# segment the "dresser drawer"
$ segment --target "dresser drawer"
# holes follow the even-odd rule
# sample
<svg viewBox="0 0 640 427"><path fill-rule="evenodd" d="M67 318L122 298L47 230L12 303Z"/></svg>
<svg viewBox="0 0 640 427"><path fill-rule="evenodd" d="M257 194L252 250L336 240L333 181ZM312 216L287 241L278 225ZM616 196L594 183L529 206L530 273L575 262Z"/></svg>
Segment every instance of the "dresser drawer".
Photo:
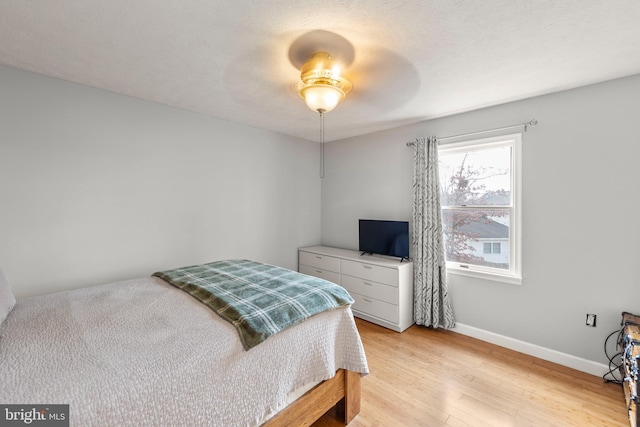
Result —
<svg viewBox="0 0 640 427"><path fill-rule="evenodd" d="M340 274L335 272L330 271L301 264L300 264L299 268L299 272L305 274L327 280L339 285L340 285Z"/></svg>
<svg viewBox="0 0 640 427"><path fill-rule="evenodd" d="M313 267L316 267L323 270L327 270L338 273L340 272L340 259L334 257L301 251L299 253L299 264L302 265L302 264Z"/></svg>
<svg viewBox="0 0 640 427"><path fill-rule="evenodd" d="M393 304L397 306L399 297L398 288L393 286L378 283L373 281L346 275L341 275L341 284L347 291L356 293L364 296L369 297Z"/></svg>
<svg viewBox="0 0 640 427"><path fill-rule="evenodd" d="M376 265L348 260L341 260L341 273L351 276L386 284L397 287L398 285L398 270L393 268L384 267Z"/></svg>
<svg viewBox="0 0 640 427"><path fill-rule="evenodd" d="M399 313L397 305L390 304L376 299L361 295L354 292L350 294L355 301L351 309L380 318L393 323L398 323L399 319L398 313Z"/></svg>

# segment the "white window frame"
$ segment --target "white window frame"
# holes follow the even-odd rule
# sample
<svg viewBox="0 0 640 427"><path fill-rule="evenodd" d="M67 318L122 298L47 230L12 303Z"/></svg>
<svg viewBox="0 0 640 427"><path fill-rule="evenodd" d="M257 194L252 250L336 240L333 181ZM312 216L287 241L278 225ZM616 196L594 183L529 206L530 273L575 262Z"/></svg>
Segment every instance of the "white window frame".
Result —
<svg viewBox="0 0 640 427"><path fill-rule="evenodd" d="M449 143L442 143L439 147L439 155L472 150L507 146L511 148L511 203L509 207L510 229L509 243L510 259L509 270L495 268L452 261L447 261L447 271L452 274L491 280L520 285L522 281L521 266L522 235L521 220L522 192L521 187L521 177L522 161L521 157L522 145L522 133L511 134L479 139L467 140ZM491 206L471 206L468 208L491 208Z"/></svg>

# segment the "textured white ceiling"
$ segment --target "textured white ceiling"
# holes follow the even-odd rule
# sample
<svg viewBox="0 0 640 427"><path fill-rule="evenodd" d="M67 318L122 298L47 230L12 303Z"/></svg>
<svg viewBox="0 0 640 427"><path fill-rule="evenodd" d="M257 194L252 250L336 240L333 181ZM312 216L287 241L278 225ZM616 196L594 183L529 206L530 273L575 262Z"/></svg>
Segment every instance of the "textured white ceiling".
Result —
<svg viewBox="0 0 640 427"><path fill-rule="evenodd" d="M370 0L308 2L289 0L50 0L44 1L0 0L0 64L3 64L224 119L318 141L318 118L292 89L299 76L297 67L306 53L325 48L349 64L344 74L355 84L347 99L325 118L327 141L373 132L405 124L630 75L640 73L640 0L430 0L398 1Z"/></svg>

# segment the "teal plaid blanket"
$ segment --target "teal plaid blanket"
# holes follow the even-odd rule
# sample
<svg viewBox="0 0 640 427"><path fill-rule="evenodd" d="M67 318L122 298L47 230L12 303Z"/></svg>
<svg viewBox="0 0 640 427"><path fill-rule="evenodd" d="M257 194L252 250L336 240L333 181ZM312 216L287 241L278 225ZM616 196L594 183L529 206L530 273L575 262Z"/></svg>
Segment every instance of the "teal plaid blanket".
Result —
<svg viewBox="0 0 640 427"><path fill-rule="evenodd" d="M234 325L246 350L259 344L274 334L321 312L352 304L353 300L345 289L331 282L282 268L247 260L227 260L157 272L152 274L187 292L215 311L220 316Z"/></svg>

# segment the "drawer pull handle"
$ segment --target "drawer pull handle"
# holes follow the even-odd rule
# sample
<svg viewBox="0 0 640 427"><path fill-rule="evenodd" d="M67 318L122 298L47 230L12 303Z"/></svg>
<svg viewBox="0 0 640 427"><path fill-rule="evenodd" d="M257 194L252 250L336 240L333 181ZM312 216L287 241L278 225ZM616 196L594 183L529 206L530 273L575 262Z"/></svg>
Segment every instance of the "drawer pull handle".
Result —
<svg viewBox="0 0 640 427"><path fill-rule="evenodd" d="M316 256L317 259L322 259L322 257L320 256Z"/></svg>
<svg viewBox="0 0 640 427"><path fill-rule="evenodd" d="M363 284L369 286L374 286L372 284L367 282L363 282Z"/></svg>
<svg viewBox="0 0 640 427"><path fill-rule="evenodd" d="M372 267L371 266L363 265L363 268L368 269L372 269Z"/></svg>
<svg viewBox="0 0 640 427"><path fill-rule="evenodd" d="M322 274L323 272L320 270L315 270L316 273Z"/></svg>
<svg viewBox="0 0 640 427"><path fill-rule="evenodd" d="M368 299L364 298L363 297L363 301L365 301L371 303L372 301Z"/></svg>

